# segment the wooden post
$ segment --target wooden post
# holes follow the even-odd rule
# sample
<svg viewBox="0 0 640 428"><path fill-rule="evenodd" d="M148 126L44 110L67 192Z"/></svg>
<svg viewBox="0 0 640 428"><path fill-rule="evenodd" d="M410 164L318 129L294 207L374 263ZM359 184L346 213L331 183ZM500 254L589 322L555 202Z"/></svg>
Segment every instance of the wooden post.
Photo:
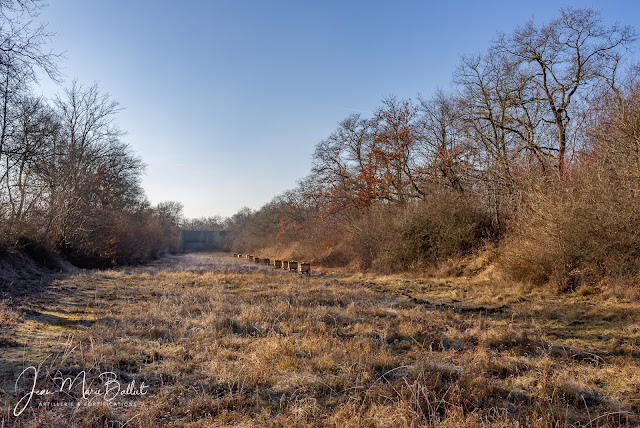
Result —
<svg viewBox="0 0 640 428"><path fill-rule="evenodd" d="M302 262L301 262L299 267L299 271L301 274L305 274L310 275L310 271L311 271L310 267L310 263Z"/></svg>

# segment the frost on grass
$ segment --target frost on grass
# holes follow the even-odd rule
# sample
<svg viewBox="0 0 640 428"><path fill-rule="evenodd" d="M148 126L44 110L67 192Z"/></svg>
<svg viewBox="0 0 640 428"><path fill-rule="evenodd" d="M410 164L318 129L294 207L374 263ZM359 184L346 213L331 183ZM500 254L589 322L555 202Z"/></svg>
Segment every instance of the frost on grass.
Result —
<svg viewBox="0 0 640 428"><path fill-rule="evenodd" d="M130 407L30 407L23 418L5 417L5 425L28 426L122 426L145 427L168 426L395 426L635 426L640 367L632 352L617 356L556 345L538 324L507 309L487 315L426 304L427 297L416 299L406 295L411 284L403 283L403 294L394 292L391 286L380 284L377 288L332 277L304 277L246 261L205 253L166 258L150 266L82 274L65 283L76 288L73 295L91 307L97 321L90 325L64 325L73 336L42 367L47 373L73 375L87 369L94 377L101 372L113 372L123 384L148 385L148 395L136 397ZM40 397L38 402L55 403L58 397ZM4 395L6 407L16 398L8 393Z"/></svg>

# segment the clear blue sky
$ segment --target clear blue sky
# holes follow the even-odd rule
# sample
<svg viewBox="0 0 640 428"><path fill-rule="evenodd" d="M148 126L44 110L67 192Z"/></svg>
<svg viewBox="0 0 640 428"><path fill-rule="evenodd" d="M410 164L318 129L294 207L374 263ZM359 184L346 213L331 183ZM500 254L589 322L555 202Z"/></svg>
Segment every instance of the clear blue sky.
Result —
<svg viewBox="0 0 640 428"><path fill-rule="evenodd" d="M333 131L339 121L352 112L370 113L378 106L382 97L393 94L402 97L430 96L437 88L447 89L462 54L483 52L499 31L508 32L533 16L538 23L555 16L562 5L600 9L606 22L636 25L640 20L640 2L636 1L443 1L267 1L194 1L54 0L40 16L56 34L50 47L66 53L62 65L66 79L88 84L96 82L126 109L117 118L126 140L147 164L143 185L152 203L175 199L184 203L186 216L231 215L245 205L256 209L309 173L314 145ZM40 89L46 96L60 90L44 80Z"/></svg>

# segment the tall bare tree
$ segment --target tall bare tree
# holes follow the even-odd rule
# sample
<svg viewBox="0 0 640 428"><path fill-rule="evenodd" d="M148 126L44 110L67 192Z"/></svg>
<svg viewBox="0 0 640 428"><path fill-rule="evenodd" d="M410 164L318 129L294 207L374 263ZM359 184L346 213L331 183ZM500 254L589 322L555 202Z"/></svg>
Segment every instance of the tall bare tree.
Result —
<svg viewBox="0 0 640 428"><path fill-rule="evenodd" d="M417 132L421 147L418 151L422 152L414 169L426 178L446 185L460 192L464 191L464 178L469 160L469 146L463 134L463 121L458 104L458 100L439 90L431 99L420 99L420 117Z"/></svg>
<svg viewBox="0 0 640 428"><path fill-rule="evenodd" d="M52 51L46 51L46 46L52 34L47 31L46 24L39 24L34 22L44 4L38 0L1 0L0 5L0 162L6 140L10 135L12 102L18 99L28 88L30 84L37 81L37 71L42 71L58 82L59 76L57 61L60 56Z"/></svg>
<svg viewBox="0 0 640 428"><path fill-rule="evenodd" d="M142 192L139 186L139 178L143 165L139 159L132 155L129 147L120 140L123 134L114 122L115 116L120 109L119 104L113 100L96 85L85 87L75 82L65 92L64 97L59 97L54 100L57 115L60 125L60 140L55 150L55 161L51 162L48 176L49 222L52 233L63 246L73 241L73 235L87 231L87 222L91 220L91 211L96 208L112 208L123 210L135 207L136 201L140 201Z"/></svg>
<svg viewBox="0 0 640 428"><path fill-rule="evenodd" d="M635 40L635 35L630 26L608 26L603 24L599 13L591 9L563 8L559 17L542 26L536 26L532 19L523 27L518 28L510 35L501 35L492 48L493 51L506 55L515 68L527 74L535 90L537 99L544 105L543 116L545 122L553 126L555 130L555 145L546 149L546 154L555 156L559 173L564 174L566 168L568 144L572 141L569 134L572 119L580 114L580 98L585 99L588 95L589 89L594 87L598 82L614 73L621 56L620 51Z"/></svg>
<svg viewBox="0 0 640 428"><path fill-rule="evenodd" d="M18 185L22 191L27 190L20 178L24 178L25 169L24 156L19 160L19 153L26 154L33 147L20 147L21 143L27 141L33 143L31 137L25 140L24 101L30 97L30 86L37 81L38 72L41 71L57 81L59 76L57 65L58 55L45 49L51 35L46 29L46 25L37 23L37 16L43 4L37 0L2 0L0 4L0 181L4 183L0 190L0 216L15 218L16 206L21 210L25 205L16 202L15 196L10 193L13 184ZM9 169L13 167L20 168L17 175Z"/></svg>

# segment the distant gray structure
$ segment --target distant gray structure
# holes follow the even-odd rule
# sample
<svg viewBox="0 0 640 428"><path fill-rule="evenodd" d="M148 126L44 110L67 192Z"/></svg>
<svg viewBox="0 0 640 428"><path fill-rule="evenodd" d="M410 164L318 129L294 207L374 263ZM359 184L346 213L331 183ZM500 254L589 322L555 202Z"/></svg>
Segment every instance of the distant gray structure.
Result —
<svg viewBox="0 0 640 428"><path fill-rule="evenodd" d="M210 231L188 230L182 230L180 236L182 248L183 252L214 251L220 251L225 250L225 239L228 231Z"/></svg>

